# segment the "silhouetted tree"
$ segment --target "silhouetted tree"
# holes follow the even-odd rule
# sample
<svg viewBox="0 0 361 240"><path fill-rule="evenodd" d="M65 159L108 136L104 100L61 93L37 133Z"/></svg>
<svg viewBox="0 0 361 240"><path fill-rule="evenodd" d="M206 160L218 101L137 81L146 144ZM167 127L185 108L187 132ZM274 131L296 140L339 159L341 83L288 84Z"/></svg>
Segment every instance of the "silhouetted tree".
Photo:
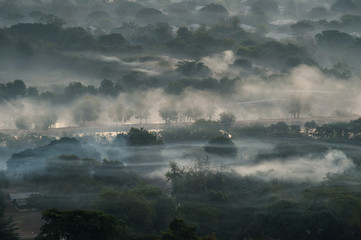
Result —
<svg viewBox="0 0 361 240"><path fill-rule="evenodd" d="M113 215L108 214L98 211L82 210L61 211L53 208L45 211L42 213L42 217L46 222L41 228L36 240L62 239L67 240L84 240L113 239L116 235L117 231L119 227L119 223Z"/></svg>
<svg viewBox="0 0 361 240"><path fill-rule="evenodd" d="M7 100L19 97L24 97L26 94L26 86L23 80L15 80L14 82L0 83L0 101L3 100Z"/></svg>
<svg viewBox="0 0 361 240"><path fill-rule="evenodd" d="M58 118L58 117L55 111L51 111L42 115L37 115L33 117L33 122L35 126L35 130L46 130L56 123Z"/></svg>
<svg viewBox="0 0 361 240"><path fill-rule="evenodd" d="M197 61L181 61L177 63L177 67L176 71L177 71L187 76L195 77L198 76L205 77L209 77L211 73L211 70L201 62Z"/></svg>
<svg viewBox="0 0 361 240"><path fill-rule="evenodd" d="M196 228L193 226L189 226L181 219L174 219L170 222L169 226L169 230L163 233L161 239L162 240L197 240L199 239L196 232Z"/></svg>
<svg viewBox="0 0 361 240"><path fill-rule="evenodd" d="M126 41L122 35L121 34L113 33L112 34L104 35L100 36L98 40L99 45L107 49L111 49L123 46L126 42Z"/></svg>
<svg viewBox="0 0 361 240"><path fill-rule="evenodd" d="M126 108L120 103L119 103L110 107L108 111L108 116L117 124L119 123L117 122L122 122L125 118L126 112Z"/></svg>
<svg viewBox="0 0 361 240"><path fill-rule="evenodd" d="M19 234L15 232L18 230L18 229L13 221L10 217L4 215L6 206L7 205L5 197L5 194L2 192L0 192L0 239L5 240L19 240ZM1 184L2 186L5 182L4 176L5 177L3 172L1 172L1 178L2 182Z"/></svg>
<svg viewBox="0 0 361 240"><path fill-rule="evenodd" d="M162 119L168 124L172 122L174 122L178 121L178 112L175 105L174 104L170 104L170 105L161 106L159 110L159 114Z"/></svg>
<svg viewBox="0 0 361 240"><path fill-rule="evenodd" d="M235 123L236 119L235 115L231 112L222 112L220 115L220 122L223 128L227 130L229 130L229 129L232 125L233 124Z"/></svg>
<svg viewBox="0 0 361 240"><path fill-rule="evenodd" d="M145 103L138 101L137 101L134 106L134 116L137 120L138 118L141 125L143 119L145 119L147 124L147 120L150 116L150 113L148 107Z"/></svg>
<svg viewBox="0 0 361 240"><path fill-rule="evenodd" d="M337 12L354 12L358 10L358 7L350 0L338 0L331 6L331 10Z"/></svg>
<svg viewBox="0 0 361 240"><path fill-rule="evenodd" d="M301 111L302 112L306 113L310 111L311 109L310 105L306 102L302 102L300 99L296 98L291 98L289 102L288 103L287 107L286 107L288 112L292 115L293 115L293 117L298 119L300 115Z"/></svg>
<svg viewBox="0 0 361 240"><path fill-rule="evenodd" d="M29 117L24 116L20 116L15 119L15 125L17 129L22 130L29 130L31 128L32 124L31 119L30 121Z"/></svg>
<svg viewBox="0 0 361 240"><path fill-rule="evenodd" d="M177 31L177 36L176 34L177 38L178 38L184 41L185 43L190 42L193 40L193 34L188 28L184 27L180 27Z"/></svg>
<svg viewBox="0 0 361 240"><path fill-rule="evenodd" d="M81 99L78 100L75 104L72 114L74 121L83 125L87 122L96 121L99 117L101 110L99 101L95 98L90 96L86 96Z"/></svg>
<svg viewBox="0 0 361 240"><path fill-rule="evenodd" d="M317 128L317 125L315 121L313 120L314 121L306 122L304 125L306 130L315 129Z"/></svg>
<svg viewBox="0 0 361 240"><path fill-rule="evenodd" d="M64 19L61 18L51 14L47 14L49 15L43 15L40 17L40 21L46 23L44 24L48 24L55 25L57 27L62 27L65 23Z"/></svg>
<svg viewBox="0 0 361 240"><path fill-rule="evenodd" d="M96 93L96 89L92 85L88 86L83 85L81 82L72 82L68 84L68 86L64 89L64 93L67 100L72 100L80 97L86 94L94 94Z"/></svg>
<svg viewBox="0 0 361 240"><path fill-rule="evenodd" d="M105 79L103 80L102 80L101 84L98 90L100 94L101 93L102 94L111 96L116 97L118 93L118 91L114 84L111 80Z"/></svg>
<svg viewBox="0 0 361 240"><path fill-rule="evenodd" d="M127 144L131 146L156 145L161 144L162 144L162 141L158 139L156 135L143 128L137 129L139 128L131 128L127 134L125 135L118 135L115 141L117 141L117 138L125 138Z"/></svg>
<svg viewBox="0 0 361 240"><path fill-rule="evenodd" d="M216 155L224 156L235 157L237 154L237 149L231 139L230 139L226 137L221 136L213 138L212 138L204 148L205 151L209 153L218 154Z"/></svg>
<svg viewBox="0 0 361 240"><path fill-rule="evenodd" d="M202 118L203 114L202 109L196 106L192 106L192 107L185 108L182 112L182 114L189 122L189 120L192 121L197 120Z"/></svg>

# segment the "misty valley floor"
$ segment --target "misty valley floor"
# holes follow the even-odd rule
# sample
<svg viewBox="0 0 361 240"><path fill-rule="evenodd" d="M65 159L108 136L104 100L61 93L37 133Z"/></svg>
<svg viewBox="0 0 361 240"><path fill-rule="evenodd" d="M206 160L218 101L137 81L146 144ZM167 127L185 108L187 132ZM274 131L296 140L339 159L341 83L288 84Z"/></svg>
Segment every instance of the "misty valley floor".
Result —
<svg viewBox="0 0 361 240"><path fill-rule="evenodd" d="M355 240L361 239L361 94L360 90L361 76L361 0L224 0L220 1L210 0L0 0L0 240L32 239L37 240L235 240Z"/></svg>

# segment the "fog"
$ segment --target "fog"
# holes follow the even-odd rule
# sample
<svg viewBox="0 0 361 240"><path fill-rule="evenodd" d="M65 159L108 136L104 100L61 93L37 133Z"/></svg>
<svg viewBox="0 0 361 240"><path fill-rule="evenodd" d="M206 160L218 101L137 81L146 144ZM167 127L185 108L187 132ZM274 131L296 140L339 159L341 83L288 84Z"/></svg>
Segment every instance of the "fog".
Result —
<svg viewBox="0 0 361 240"><path fill-rule="evenodd" d="M108 108L115 103L120 103L126 107L135 108L138 102L145 104L150 114L147 123L158 123L163 121L159 114L159 108L167 103L174 102L174 106L180 114L192 106L199 109L200 113L199 117L216 119L220 112L227 111L233 112L239 120L279 119L292 118L289 111L293 104L299 103L305 107L300 112L302 118L323 117L335 117L339 114L350 117L360 115L361 111L359 104L360 95L358 91L359 81L357 77L344 81L326 76L317 69L309 66L299 66L289 73L267 79L251 76L235 80L235 86L228 94L218 93L213 90L206 90L187 88L179 95L173 96L165 93L163 89L153 89L120 93L115 97L106 97L99 95L94 98L100 103L99 118L95 119L97 124L104 126L115 125L108 115ZM14 120L21 115L31 116L37 114L54 111L59 115L55 127L68 127L77 125L73 118L72 113L74 106L67 104L54 104L50 102L26 98L17 98L1 104L0 109L4 113L0 120L2 128L15 128ZM222 64L217 64L218 58L213 56L206 59L205 64L210 67L214 64L213 74L217 75L221 74L231 78L232 71L228 70L229 66L224 60ZM131 118L130 123L135 123L139 120ZM65 88L59 87L60 91Z"/></svg>
<svg viewBox="0 0 361 240"><path fill-rule="evenodd" d="M235 141L239 152L236 159L220 157L216 155L210 155L211 166L213 170L229 172L234 172L242 176L248 177L252 177L266 181L272 181L276 180L280 181L300 183L304 182L309 183L318 183L327 179L327 176L335 174L341 174L355 169L355 165L352 159L348 158L341 150L328 150L322 153L311 153L301 157L274 158L259 162L255 162L255 158L258 152L270 151L274 145L266 141L256 141L253 139L244 139L241 141ZM202 143L190 145L180 144L168 146L162 150L162 157L178 163L186 167L193 165L195 156L202 157L208 156L203 150ZM159 169L146 174L149 176L162 178L168 169L168 162L135 164L129 166L137 167L146 166L151 167L155 164Z"/></svg>
<svg viewBox="0 0 361 240"><path fill-rule="evenodd" d="M244 177L250 177L267 181L272 181L276 180L294 183L319 183L326 180L330 176L352 171L356 168L355 162L342 151L352 152L349 145L345 150L345 146L328 143L324 143L325 147L322 151L306 152L301 155L292 155L281 158L272 154L277 153L278 146L288 141L297 144L306 144L298 139L276 140L272 141L252 138L243 138L234 142L239 153L234 157L226 157L208 153L204 151L205 141L167 144L160 146L148 146L140 147L128 146L124 143L116 145L111 144L115 138L115 132L108 133L99 133L94 135L74 134L82 143L81 148L69 145L66 141L38 147L33 154L39 159L30 166L20 166L10 171L17 176L34 172L41 174L46 174L45 161L64 154L69 155L73 154L82 157L89 157L99 159L108 159L122 162L124 166L149 178L165 179L165 174L169 169L169 163L174 162L186 168L192 167L197 158L209 158L212 171L228 172L237 174ZM359 146L354 146L354 151L359 151ZM7 161L7 159L3 159L2 164ZM20 152L19 156L25 153ZM13 158L18 156L13 154Z"/></svg>
<svg viewBox="0 0 361 240"><path fill-rule="evenodd" d="M274 159L266 163L248 166L232 166L232 170L244 176L254 176L268 181L276 179L283 181L293 181L297 182L301 181L310 182L320 182L326 179L327 175L334 174L344 173L345 171L353 169L355 166L352 160L346 157L343 152L335 150L327 151L322 157L309 155L309 156L299 158L281 159L283 160Z"/></svg>
<svg viewBox="0 0 361 240"><path fill-rule="evenodd" d="M24 208L39 212L51 208L86 211L96 210L120 220L114 225L117 230L109 239L160 239L175 235L171 225L179 219L182 230L194 225L196 230L192 239L258 239L329 239L328 233L338 239L359 239L359 202L361 114L360 26L361 22L361 2L357 0L241 0L193 0L132 1L120 0L0 0L0 170L0 189L5 192L36 192ZM31 230L31 237L52 235L39 226ZM281 229L273 224L282 220L284 215L289 228ZM308 223L310 217L316 221L312 226L292 223ZM21 226L19 232L23 240L27 228ZM344 206L356 206L351 215ZM333 233L334 226L342 226L340 231ZM74 240L86 235L73 235Z"/></svg>

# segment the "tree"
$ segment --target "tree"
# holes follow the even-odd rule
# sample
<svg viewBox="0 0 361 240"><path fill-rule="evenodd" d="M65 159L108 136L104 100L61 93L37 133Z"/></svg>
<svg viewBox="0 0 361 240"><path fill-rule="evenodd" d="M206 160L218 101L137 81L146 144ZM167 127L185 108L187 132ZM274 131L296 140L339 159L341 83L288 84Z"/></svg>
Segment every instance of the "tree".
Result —
<svg viewBox="0 0 361 240"><path fill-rule="evenodd" d="M169 225L169 229L165 232L163 232L163 233L160 240L217 240L217 238L215 234L209 234L205 236L201 237L197 236L196 228L194 226L190 226L185 223L183 219L180 219L176 218L171 221Z"/></svg>
<svg viewBox="0 0 361 240"><path fill-rule="evenodd" d="M147 120L150 116L150 113L147 106L143 102L139 102L139 101L135 103L135 110L134 117L138 119L139 119L141 125L143 119L145 119L147 124Z"/></svg>
<svg viewBox="0 0 361 240"><path fill-rule="evenodd" d="M194 121L202 118L203 114L202 110L198 107L197 106L194 106L186 108L182 114L183 115L188 119L186 120Z"/></svg>
<svg viewBox="0 0 361 240"><path fill-rule="evenodd" d="M251 16L253 20L253 22L258 23L262 23L259 25L264 27L263 23L267 22L268 20L265 12L263 8L258 6L253 5L250 9Z"/></svg>
<svg viewBox="0 0 361 240"><path fill-rule="evenodd" d="M113 214L119 218L123 220L132 228L138 231L150 230L150 228L156 216L154 211L146 200L141 198L130 193L123 192L125 193L109 190L102 193L99 197L99 199L95 202L94 207Z"/></svg>
<svg viewBox="0 0 361 240"><path fill-rule="evenodd" d="M15 80L14 82L0 83L0 100L5 99L10 99L20 97L24 97L26 94L26 86L23 80Z"/></svg>
<svg viewBox="0 0 361 240"><path fill-rule="evenodd" d="M231 112L222 112L220 115L220 122L223 128L224 128L228 131L231 126L235 123L236 119L235 115Z"/></svg>
<svg viewBox="0 0 361 240"><path fill-rule="evenodd" d="M206 21L208 23L215 23L220 21L225 20L229 18L229 13L226 8L225 8L221 5L212 3L199 10L199 15L202 19L202 21Z"/></svg>
<svg viewBox="0 0 361 240"><path fill-rule="evenodd" d="M137 129L139 128L131 128L127 134L128 135L118 135L116 139L113 141L117 141L117 138L125 137L127 144L131 146L138 146L151 145L155 145L162 144L162 141L158 139L156 135L143 128Z"/></svg>
<svg viewBox="0 0 361 240"><path fill-rule="evenodd" d="M323 7L316 7L312 8L309 12L308 15L310 18L319 19L325 19L327 17L328 13L327 9Z"/></svg>
<svg viewBox="0 0 361 240"><path fill-rule="evenodd" d="M93 35L86 30L81 27L68 27L60 32L59 37L59 44L63 49L78 50L86 50L91 49L94 45L95 41Z"/></svg>
<svg viewBox="0 0 361 240"><path fill-rule="evenodd" d="M289 113L296 119L296 118L298 119L300 115L301 112L305 112L306 113L310 111L311 109L310 105L306 102L302 102L300 99L296 98L291 98L291 99L288 103L287 107L286 108Z"/></svg>
<svg viewBox="0 0 361 240"><path fill-rule="evenodd" d="M27 117L25 116L20 116L15 119L15 125L17 129L22 130L29 130L31 128L32 124L31 120Z"/></svg>
<svg viewBox="0 0 361 240"><path fill-rule="evenodd" d="M140 22L147 23L166 22L166 16L160 11L158 9L152 8L147 8L145 7L141 9L136 13L136 17Z"/></svg>
<svg viewBox="0 0 361 240"><path fill-rule="evenodd" d="M203 62L195 61L180 61L176 64L177 68L176 71L177 71L183 74L184 75L194 77L200 76L201 77L209 77L211 74L211 70L206 66L205 66Z"/></svg>
<svg viewBox="0 0 361 240"><path fill-rule="evenodd" d="M6 202L4 193L0 191L0 239L3 240L17 240L19 239L19 235L16 233L15 232L17 229L14 224L12 219L8 217L4 216L4 214L6 206ZM1 172L1 175L3 175L3 172ZM3 178L3 176L0 177Z"/></svg>
<svg viewBox="0 0 361 240"><path fill-rule="evenodd" d="M175 218L170 222L169 226L169 230L163 233L161 239L162 240L197 240L199 239L196 232L196 228L193 226L189 226L185 224L184 220Z"/></svg>
<svg viewBox="0 0 361 240"><path fill-rule="evenodd" d="M271 134L281 136L288 135L290 131L289 132L289 128L288 125L284 122L279 122L275 124L272 124L269 128Z"/></svg>
<svg viewBox="0 0 361 240"><path fill-rule="evenodd" d="M64 19L61 18L51 14L47 15L43 15L40 17L40 21L45 23L46 24L50 24L60 28L61 27L62 27L65 23Z"/></svg>
<svg viewBox="0 0 361 240"><path fill-rule="evenodd" d="M99 101L95 98L90 96L85 96L76 102L72 114L74 121L83 125L87 122L96 121L99 117L101 110Z"/></svg>
<svg viewBox="0 0 361 240"><path fill-rule="evenodd" d="M1 190L3 188L8 188L10 184L9 178L6 176L6 172L3 170L1 171L0 172L0 186Z"/></svg>
<svg viewBox="0 0 361 240"><path fill-rule="evenodd" d="M351 45L354 44L354 37L344 32L341 32L337 30L325 30L327 31L322 31L322 32L315 35L316 43L322 47L327 47L334 48L334 47L338 48Z"/></svg>
<svg viewBox="0 0 361 240"><path fill-rule="evenodd" d="M265 214L258 217L258 223L262 230L257 233L260 236L254 236L257 238L264 239L266 236L271 238L286 239L306 239L299 236L304 236L308 233L303 229L301 222L302 216L300 215L304 210L302 205L294 202L283 200L271 206L269 206Z"/></svg>
<svg viewBox="0 0 361 240"><path fill-rule="evenodd" d="M346 63L338 63L334 65L333 65L332 69L326 69L323 71L327 74L332 75L335 77L342 79L347 79L351 77L352 76L352 72L350 66Z"/></svg>
<svg viewBox="0 0 361 240"><path fill-rule="evenodd" d="M221 136L213 138L212 138L204 148L205 151L209 153L218 154L216 155L224 156L235 157L237 154L237 149L231 139L230 139L226 137Z"/></svg>
<svg viewBox="0 0 361 240"><path fill-rule="evenodd" d="M19 238L18 234L14 232L17 230L17 229L11 218L7 218L3 216L1 216L0 219L0 239L5 240L18 240Z"/></svg>
<svg viewBox="0 0 361 240"><path fill-rule="evenodd" d="M358 7L350 0L338 0L331 6L331 10L337 12L353 12L357 11Z"/></svg>
<svg viewBox="0 0 361 240"><path fill-rule="evenodd" d="M114 216L112 215L97 211L81 210L61 211L54 208L46 210L42 213L42 217L46 222L41 228L36 240L54 240L58 239L71 240L95 240L102 239L106 240L115 237L117 230L120 226Z"/></svg>
<svg viewBox="0 0 361 240"><path fill-rule="evenodd" d="M111 33L113 34L104 35L100 36L98 40L99 45L106 48L115 48L123 46L126 42L126 41L122 35L121 34Z"/></svg>
<svg viewBox="0 0 361 240"><path fill-rule="evenodd" d="M0 101L3 100L7 100L15 98L28 96L30 97L34 97L38 96L38 92L37 92L36 88L31 87L27 89L27 88L23 80L16 80L12 82L2 83L0 83Z"/></svg>
<svg viewBox="0 0 361 240"><path fill-rule="evenodd" d="M174 104L170 104L172 105L161 106L159 110L159 114L164 121L168 124L172 122L176 122L178 119L178 112Z"/></svg>
<svg viewBox="0 0 361 240"><path fill-rule="evenodd" d="M26 93L27 96L30 97L34 97L34 98L39 96L39 92L37 88L35 87L28 87Z"/></svg>
<svg viewBox="0 0 361 240"><path fill-rule="evenodd" d="M287 107L288 112L292 115L293 115L294 118L299 118L299 114L300 114L302 108L301 101L299 99L293 98L292 98L289 103Z"/></svg>
<svg viewBox="0 0 361 240"><path fill-rule="evenodd" d="M309 122L306 122L304 125L306 130L316 129L317 127L317 125L315 121L313 120Z"/></svg>
<svg viewBox="0 0 361 240"><path fill-rule="evenodd" d="M117 124L119 123L117 122L122 122L125 117L126 112L126 108L120 103L118 103L109 108L108 112L108 116Z"/></svg>
<svg viewBox="0 0 361 240"><path fill-rule="evenodd" d="M72 82L68 84L68 85L64 90L65 98L68 100L72 100L80 97L86 94L94 94L96 93L96 89L92 85L86 86L84 85L80 82Z"/></svg>
<svg viewBox="0 0 361 240"><path fill-rule="evenodd" d="M165 176L168 182L170 182L174 185L176 180L186 174L186 169L184 167L182 168L179 167L176 162L169 162L170 170L166 172Z"/></svg>
<svg viewBox="0 0 361 240"><path fill-rule="evenodd" d="M26 92L26 86L23 80L16 80L11 84L7 84L9 92L10 91L15 96L25 96Z"/></svg>
<svg viewBox="0 0 361 240"><path fill-rule="evenodd" d="M24 174L30 174L30 172L35 171L39 172L38 170L45 167L46 159L51 158L57 157L61 155L75 155L81 158L90 158L100 160L100 155L94 148L87 144L81 143L77 140L73 138L64 137L58 140L51 141L49 144L43 142L39 142L39 147L31 149L27 149L13 154L7 162L7 171L11 174L15 173L20 175ZM25 172L23 168L27 168ZM45 138L48 141L49 143L49 139Z"/></svg>
<svg viewBox="0 0 361 240"><path fill-rule="evenodd" d="M183 92L186 87L180 80L178 80L174 82L169 82L167 87L164 90L166 93L175 95L179 95Z"/></svg>
<svg viewBox="0 0 361 240"><path fill-rule="evenodd" d="M161 231L166 229L168 223L174 216L174 204L170 197L169 197L158 187L145 184L139 184L134 188L127 191L117 191L110 189L104 191L98 196L97 200L93 203L93 207L102 211L111 213L120 219L124 220L129 227L138 232L148 233L152 230Z"/></svg>
<svg viewBox="0 0 361 240"><path fill-rule="evenodd" d="M155 31L158 42L159 41L163 43L164 43L172 39L172 28L168 25L170 24L164 23L157 23Z"/></svg>
<svg viewBox="0 0 361 240"><path fill-rule="evenodd" d="M134 111L130 108L127 108L126 110L123 118L124 122L130 121L131 117L135 116L134 115Z"/></svg>
<svg viewBox="0 0 361 240"><path fill-rule="evenodd" d="M103 79L105 80L102 80L101 84L98 91L100 91L98 92L105 95L109 95L115 97L116 97L118 93L118 89L117 91L116 87L112 81L107 79Z"/></svg>
<svg viewBox="0 0 361 240"><path fill-rule="evenodd" d="M122 17L131 17L135 16L138 11L144 7L143 5L137 2L125 1L121 1L121 2L116 10L117 14Z"/></svg>
<svg viewBox="0 0 361 240"><path fill-rule="evenodd" d="M55 111L51 111L47 113L42 115L38 115L33 117L33 122L35 126L35 130L46 130L56 123L58 118L57 113L56 115Z"/></svg>
<svg viewBox="0 0 361 240"><path fill-rule="evenodd" d="M279 14L279 9L278 5L275 1L271 0L257 0L252 3L252 8L259 8L263 11L268 15L275 15Z"/></svg>
<svg viewBox="0 0 361 240"><path fill-rule="evenodd" d="M342 25L348 28L353 29L357 28L360 25L361 21L361 16L358 15L346 14L341 17Z"/></svg>
<svg viewBox="0 0 361 240"><path fill-rule="evenodd" d="M188 43L192 41L193 39L193 34L192 32L187 29L189 28L184 27L180 27L177 31L177 38L181 39L182 40L186 43Z"/></svg>
<svg viewBox="0 0 361 240"><path fill-rule="evenodd" d="M296 23L291 25L290 27L294 34L295 33L297 35L305 35L307 33L314 31L315 29L311 22L312 21L300 21Z"/></svg>

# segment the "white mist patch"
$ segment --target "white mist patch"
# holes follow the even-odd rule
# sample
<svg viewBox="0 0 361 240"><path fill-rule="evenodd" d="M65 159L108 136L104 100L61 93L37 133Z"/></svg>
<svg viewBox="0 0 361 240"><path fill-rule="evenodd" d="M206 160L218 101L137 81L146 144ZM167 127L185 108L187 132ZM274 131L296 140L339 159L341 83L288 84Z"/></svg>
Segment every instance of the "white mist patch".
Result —
<svg viewBox="0 0 361 240"><path fill-rule="evenodd" d="M84 57L105 62L109 62L118 63L120 67L121 66L130 68L131 70L138 71L142 72L150 76L155 76L167 71L171 71L175 69L175 65L178 61L178 59L173 58L166 56L159 56L158 60L154 60L146 61L142 62L138 60L137 61L129 62L124 61L118 57L116 56L112 56L98 55L90 53L87 53L82 55Z"/></svg>
<svg viewBox="0 0 361 240"><path fill-rule="evenodd" d="M246 176L251 176L267 180L277 179L290 181L303 182L320 182L324 180L328 174L340 174L347 170L354 168L355 166L352 160L346 157L346 156L342 151L336 150L330 150L322 156L318 156L298 157L287 159L286 162L278 159L271 160L267 162L263 162L259 164L250 166L240 166L232 167L232 169L241 175Z"/></svg>
<svg viewBox="0 0 361 240"><path fill-rule="evenodd" d="M349 106L351 110L350 111L356 114L361 114L361 104L360 106L361 98L361 94L359 94L353 99L352 103L350 100ZM357 89L359 89L358 87Z"/></svg>
<svg viewBox="0 0 361 240"><path fill-rule="evenodd" d="M150 76L153 76L161 74L157 72L156 71L144 69L139 68L135 68L132 70L142 72Z"/></svg>
<svg viewBox="0 0 361 240"><path fill-rule="evenodd" d="M251 76L240 80L237 87L238 93L238 99L234 98L239 107L237 116L243 119L274 118L292 118L287 109L292 99L296 99L304 104L308 104L309 108L301 112L301 118L319 116L332 117L344 115L345 116L350 116L361 113L361 108L359 103L361 98L359 91L360 87L359 79L340 80L323 74L318 68L302 65L290 71L291 73L276 77L270 82L255 76ZM269 101L261 102L250 102L260 100L269 99ZM246 105L241 102L248 102Z"/></svg>
<svg viewBox="0 0 361 240"><path fill-rule="evenodd" d="M278 41L286 40L287 39L291 39L292 37L293 36L285 33L270 32L272 33L270 33L264 34L265 37L274 39Z"/></svg>
<svg viewBox="0 0 361 240"><path fill-rule="evenodd" d="M294 89L306 91L306 90L311 91L336 91L343 90L347 87L347 83L343 81L338 81L330 77L323 74L319 69L305 65L301 65L292 71L288 77L293 85L291 85Z"/></svg>
<svg viewBox="0 0 361 240"><path fill-rule="evenodd" d="M121 60L117 57L113 56L105 56L102 55L98 57L103 61L108 62L116 62L124 64L126 64L125 62Z"/></svg>
<svg viewBox="0 0 361 240"><path fill-rule="evenodd" d="M292 19L277 19L277 20L270 22L270 24L278 26L282 26L289 25L297 23L297 21Z"/></svg>
<svg viewBox="0 0 361 240"><path fill-rule="evenodd" d="M202 58L201 61L202 62L211 69L213 73L213 77L218 78L224 77L230 75L231 73L229 66L234 63L235 59L235 56L232 50L226 50L226 51L206 57Z"/></svg>

